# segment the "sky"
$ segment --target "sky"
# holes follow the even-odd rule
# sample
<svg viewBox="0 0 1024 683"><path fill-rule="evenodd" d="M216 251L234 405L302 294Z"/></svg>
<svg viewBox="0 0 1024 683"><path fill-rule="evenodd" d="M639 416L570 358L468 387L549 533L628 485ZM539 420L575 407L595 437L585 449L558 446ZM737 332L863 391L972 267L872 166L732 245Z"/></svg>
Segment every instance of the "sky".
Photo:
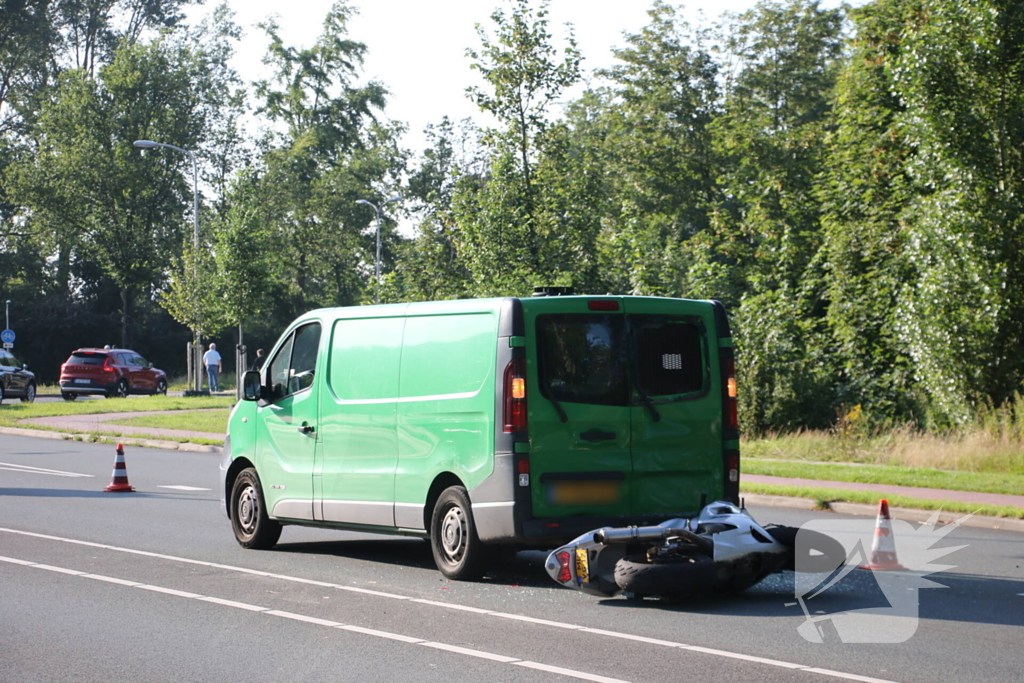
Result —
<svg viewBox="0 0 1024 683"><path fill-rule="evenodd" d="M481 47L475 26L480 23L492 37L495 29L489 15L498 7L509 9L508 0L349 0L359 13L349 22L349 38L365 43L368 49L363 74L366 80L379 80L392 92L384 115L409 125L403 145L419 153L426 145L422 132L427 124L437 124L447 115L453 122L470 117L482 125L490 124L465 94L466 87L483 84L478 72L471 70L466 49ZM613 64L612 48L624 46L623 32L635 33L648 23L647 11L652 4L646 0L551 0L549 7L549 28L555 45L561 47L567 34L564 24L570 22L584 60L582 65L586 73ZM233 65L247 82L267 76L261 61L267 40L255 24L274 14L286 45L309 48L321 32L323 19L334 0L227 0L245 34ZM752 6L755 0L694 0L686 5L684 15L693 22L701 11L711 20L725 11L741 12ZM210 12L220 0L207 0L205 4L189 12L193 20Z"/></svg>

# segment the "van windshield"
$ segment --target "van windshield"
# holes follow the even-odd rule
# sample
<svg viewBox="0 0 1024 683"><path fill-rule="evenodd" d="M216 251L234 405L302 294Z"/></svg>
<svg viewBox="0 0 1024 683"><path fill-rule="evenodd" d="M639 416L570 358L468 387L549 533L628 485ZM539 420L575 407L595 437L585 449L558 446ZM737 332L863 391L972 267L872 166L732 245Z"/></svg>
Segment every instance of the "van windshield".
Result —
<svg viewBox="0 0 1024 683"><path fill-rule="evenodd" d="M537 321L538 348L541 390L546 397L561 402L622 406L630 405L631 386L643 402L650 397L679 397L704 391L709 377L704 346L705 334L701 322L690 317L654 315L558 314L538 316Z"/></svg>

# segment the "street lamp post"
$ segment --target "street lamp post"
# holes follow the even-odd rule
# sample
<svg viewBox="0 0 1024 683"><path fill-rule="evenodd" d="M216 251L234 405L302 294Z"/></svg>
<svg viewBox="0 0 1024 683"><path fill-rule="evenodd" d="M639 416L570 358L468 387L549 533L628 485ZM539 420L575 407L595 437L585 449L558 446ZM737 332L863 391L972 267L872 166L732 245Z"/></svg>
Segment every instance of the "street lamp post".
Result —
<svg viewBox="0 0 1024 683"><path fill-rule="evenodd" d="M5 329L10 329L9 318L9 308L12 300L6 300L5 324Z"/></svg>
<svg viewBox="0 0 1024 683"><path fill-rule="evenodd" d="M133 144L140 149L167 148L175 150L185 154L191 159L193 168L193 245L194 251L193 260L195 285L198 286L198 265L196 261L198 257L199 237L199 204L197 159L194 152L174 145L147 140L137 140ZM189 381L190 387L201 390L202 384L201 374L197 365L194 372L195 377L190 376ZM201 335L197 328L193 332L196 347L201 348Z"/></svg>
<svg viewBox="0 0 1024 683"><path fill-rule="evenodd" d="M380 217L380 211L376 205L364 199L358 199L355 203L372 207L375 212L376 230L376 253L375 270L376 292L376 303L380 304L380 279L381 257L381 240ZM403 199L398 194L384 201L385 204Z"/></svg>

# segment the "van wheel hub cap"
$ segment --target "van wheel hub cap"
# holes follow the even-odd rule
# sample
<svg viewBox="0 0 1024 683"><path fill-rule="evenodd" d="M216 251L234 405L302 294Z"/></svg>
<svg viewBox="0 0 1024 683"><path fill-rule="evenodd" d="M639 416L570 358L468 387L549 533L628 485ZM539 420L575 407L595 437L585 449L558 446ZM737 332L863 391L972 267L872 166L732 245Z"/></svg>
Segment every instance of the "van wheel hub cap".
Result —
<svg viewBox="0 0 1024 683"><path fill-rule="evenodd" d="M453 506L447 512L442 523L442 547L447 558L453 562L459 562L464 552L466 529L466 524L462 509Z"/></svg>
<svg viewBox="0 0 1024 683"><path fill-rule="evenodd" d="M253 497L253 490L247 487L240 495L238 508L239 524L246 532L251 532L254 526L256 506Z"/></svg>

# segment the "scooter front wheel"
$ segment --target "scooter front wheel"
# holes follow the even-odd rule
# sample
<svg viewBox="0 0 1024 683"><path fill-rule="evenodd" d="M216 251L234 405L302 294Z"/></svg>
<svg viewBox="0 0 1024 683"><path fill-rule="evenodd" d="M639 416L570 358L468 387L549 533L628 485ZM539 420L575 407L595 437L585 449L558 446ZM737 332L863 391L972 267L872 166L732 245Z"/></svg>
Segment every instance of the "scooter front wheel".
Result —
<svg viewBox="0 0 1024 683"><path fill-rule="evenodd" d="M665 598L681 598L694 596L714 589L716 582L716 563L709 557L699 554L689 556L656 558L652 561L646 554L626 556L617 562L614 569L615 582L620 589L639 597L659 596Z"/></svg>

